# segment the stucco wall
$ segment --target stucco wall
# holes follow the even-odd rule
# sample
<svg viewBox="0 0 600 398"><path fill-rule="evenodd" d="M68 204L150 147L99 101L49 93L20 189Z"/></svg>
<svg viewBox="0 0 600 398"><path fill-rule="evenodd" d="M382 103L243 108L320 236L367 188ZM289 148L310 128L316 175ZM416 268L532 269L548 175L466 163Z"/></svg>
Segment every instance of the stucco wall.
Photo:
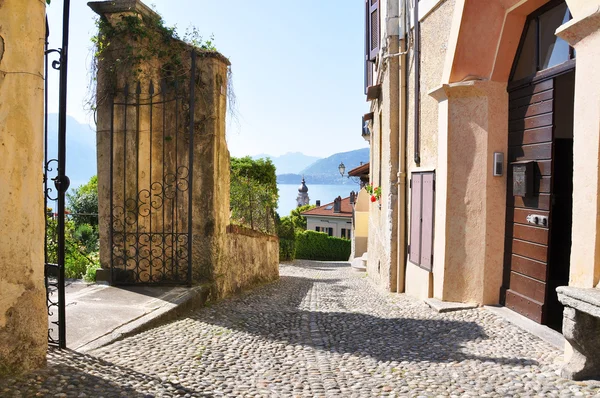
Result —
<svg viewBox="0 0 600 398"><path fill-rule="evenodd" d="M399 118L399 62L397 56L388 60L385 69L380 65L380 71L383 75L379 81L381 85L381 94L379 99L372 101L371 110L374 114L373 127L370 142L370 180L374 186L381 186L381 196L379 201L373 203L369 201L368 250L367 273L376 285L387 291L396 291L397 253L397 193L396 184L398 168ZM387 37L388 53L398 53L398 36ZM386 20L382 14L381 21Z"/></svg>
<svg viewBox="0 0 600 398"><path fill-rule="evenodd" d="M421 22L420 93L420 127L419 131L420 147L420 165L416 164L413 156L415 144L414 137L414 112L415 85L414 52L411 47L408 56L408 67L409 75L407 84L408 94L407 131L407 178L410 179L412 172L424 170L436 170L438 166L438 102L427 93L440 85L442 77L455 4L455 0L447 0L442 2L429 14ZM435 276L430 277L429 273L406 260L406 293L419 298L427 298L433 293L433 287L429 285L443 279L443 271L437 280ZM410 237L410 222L411 190L407 189L407 232ZM439 271L435 268L438 263L434 255L434 273ZM438 201L436 195L436 206L444 206Z"/></svg>
<svg viewBox="0 0 600 398"><path fill-rule="evenodd" d="M307 230L315 231L317 226L321 228L333 228L333 236L342 238L341 230L344 229L347 231L346 234L352 231L352 222L350 218L319 217L307 216ZM347 235L343 237L347 239Z"/></svg>
<svg viewBox="0 0 600 398"><path fill-rule="evenodd" d="M25 371L43 366L46 358L48 317L45 302L44 271L44 216L42 186L43 141L43 124L45 8L44 2L36 0L0 0L0 184L1 188L0 203L0 288L0 374Z"/></svg>
<svg viewBox="0 0 600 398"><path fill-rule="evenodd" d="M279 278L279 242L277 237L233 225L227 228L224 260L215 269L214 292L215 298L220 298L260 284L274 281Z"/></svg>

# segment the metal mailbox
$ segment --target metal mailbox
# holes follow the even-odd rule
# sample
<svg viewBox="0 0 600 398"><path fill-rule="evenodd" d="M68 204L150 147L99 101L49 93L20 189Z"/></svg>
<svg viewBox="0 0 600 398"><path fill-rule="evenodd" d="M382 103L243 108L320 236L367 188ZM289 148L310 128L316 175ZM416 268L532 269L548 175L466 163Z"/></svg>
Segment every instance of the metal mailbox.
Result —
<svg viewBox="0 0 600 398"><path fill-rule="evenodd" d="M523 161L521 162L516 162L512 163L513 179L513 196L529 197L533 195L534 185L534 161Z"/></svg>

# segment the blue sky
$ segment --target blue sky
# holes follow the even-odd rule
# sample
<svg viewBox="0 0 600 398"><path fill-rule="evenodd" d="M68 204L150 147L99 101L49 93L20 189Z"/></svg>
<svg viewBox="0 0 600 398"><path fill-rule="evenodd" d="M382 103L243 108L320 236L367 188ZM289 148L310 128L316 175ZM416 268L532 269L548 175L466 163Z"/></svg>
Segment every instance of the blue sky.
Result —
<svg viewBox="0 0 600 398"><path fill-rule="evenodd" d="M358 0L269 0L258 2L243 0L154 0L146 4L154 6L169 26L176 25L181 35L189 26L195 26L206 39L214 34L216 47L232 61L233 80L239 113L238 123L227 123L228 146L233 156L254 155L264 153L276 156L289 152L298 151L309 155L325 157L334 153L366 147L367 143L360 137L360 116L367 111L363 88L363 3ZM68 113L80 122L93 124L93 116L84 108L85 100L88 95L89 67L92 57L90 37L95 33L94 14L82 0L72 0L70 30L71 36L69 60L69 90ZM60 47L62 0L53 0L48 9L51 33L51 46ZM53 83L50 98L57 98ZM58 80L58 73L52 73L51 79ZM49 111L56 112L55 106Z"/></svg>

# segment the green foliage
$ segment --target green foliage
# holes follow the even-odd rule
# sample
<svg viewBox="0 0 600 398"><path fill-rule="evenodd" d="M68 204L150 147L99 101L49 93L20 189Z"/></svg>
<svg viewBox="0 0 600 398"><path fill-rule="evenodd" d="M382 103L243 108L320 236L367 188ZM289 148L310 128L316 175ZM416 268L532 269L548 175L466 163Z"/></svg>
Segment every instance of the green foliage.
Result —
<svg viewBox="0 0 600 398"><path fill-rule="evenodd" d="M305 205L296 208L291 211L289 216L288 216L295 228L301 230L306 230L307 226L307 221L305 216L301 215L301 213L312 209L316 207L315 205Z"/></svg>
<svg viewBox="0 0 600 398"><path fill-rule="evenodd" d="M275 210L279 198L275 172L275 168L271 161L262 159L253 160L249 157L243 158L231 158L230 198L232 221L250 228L274 234L276 230Z"/></svg>
<svg viewBox="0 0 600 398"><path fill-rule="evenodd" d="M85 243L77 239L75 223L71 220L66 219L65 222L65 277L72 279L81 279L86 275L91 273L90 268L99 268L99 259L97 251L89 251ZM47 257L46 261L50 263L58 263L57 220L49 217L47 219ZM83 224L80 228L88 231L93 230L93 226ZM95 244L97 247L97 239Z"/></svg>
<svg viewBox="0 0 600 398"><path fill-rule="evenodd" d="M293 261L296 257L296 245L294 239L285 239L279 238L279 261Z"/></svg>
<svg viewBox="0 0 600 398"><path fill-rule="evenodd" d="M75 189L73 193L67 193L68 207L71 213L76 226L87 224L95 228L97 234L98 218L98 183L97 176L93 176L89 182Z"/></svg>
<svg viewBox="0 0 600 398"><path fill-rule="evenodd" d="M240 158L231 157L231 172L240 175L247 177L261 184L266 185L275 190L277 189L276 170L275 166L270 159L257 159L255 160L248 156Z"/></svg>
<svg viewBox="0 0 600 398"><path fill-rule="evenodd" d="M285 217L280 219L277 226L277 231L279 239L279 247L280 261L290 261L295 259L295 228L292 221L289 217Z"/></svg>
<svg viewBox="0 0 600 398"><path fill-rule="evenodd" d="M143 15L121 15L117 22L111 23L104 18L99 18L96 23L99 32L91 40L95 48L94 55L95 60L107 60L106 54L113 50L118 52L113 58L110 65L106 66L108 71L113 73L119 70L133 70L135 78L139 78L142 71L141 66L143 62L156 57L162 61L163 65L161 72L164 78L181 76L185 73L181 56L185 52L185 43L203 52L213 52L217 50L214 44L214 35L204 41L196 27L189 27L183 36L178 35L176 26L167 26L161 16L157 13L151 16ZM115 49L112 45L116 37L122 37L126 45ZM95 63L93 69L97 70Z"/></svg>
<svg viewBox="0 0 600 398"><path fill-rule="evenodd" d="M301 259L329 261L345 261L349 258L351 250L351 242L348 240L329 236L324 233L312 231L296 232L296 258Z"/></svg>

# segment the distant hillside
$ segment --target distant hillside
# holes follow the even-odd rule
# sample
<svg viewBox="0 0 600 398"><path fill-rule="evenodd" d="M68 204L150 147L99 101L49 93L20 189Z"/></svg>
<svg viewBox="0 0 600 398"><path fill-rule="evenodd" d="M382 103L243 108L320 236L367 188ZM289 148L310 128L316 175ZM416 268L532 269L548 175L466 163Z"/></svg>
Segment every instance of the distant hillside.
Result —
<svg viewBox="0 0 600 398"><path fill-rule="evenodd" d="M308 183L313 184L354 184L354 181L347 179L347 172L363 163L369 162L369 148L365 148L352 151L334 154L327 158L316 161L311 165L304 169L299 173L294 173L278 174L277 179L278 183L285 184L299 184L303 175ZM342 161L346 167L346 172L343 178L340 176L338 168Z"/></svg>
<svg viewBox="0 0 600 398"><path fill-rule="evenodd" d="M265 158L270 158L276 167L277 174L297 173L301 170L309 166L321 158L305 155L299 152L290 152L280 156L274 156L263 154L251 157L254 159Z"/></svg>
<svg viewBox="0 0 600 398"><path fill-rule="evenodd" d="M326 158L319 160L302 170L299 174L312 175L330 175L339 174L338 167L342 161L346 167L346 172L358 166L363 162L364 163L369 162L369 147L356 150L347 152L337 153Z"/></svg>

